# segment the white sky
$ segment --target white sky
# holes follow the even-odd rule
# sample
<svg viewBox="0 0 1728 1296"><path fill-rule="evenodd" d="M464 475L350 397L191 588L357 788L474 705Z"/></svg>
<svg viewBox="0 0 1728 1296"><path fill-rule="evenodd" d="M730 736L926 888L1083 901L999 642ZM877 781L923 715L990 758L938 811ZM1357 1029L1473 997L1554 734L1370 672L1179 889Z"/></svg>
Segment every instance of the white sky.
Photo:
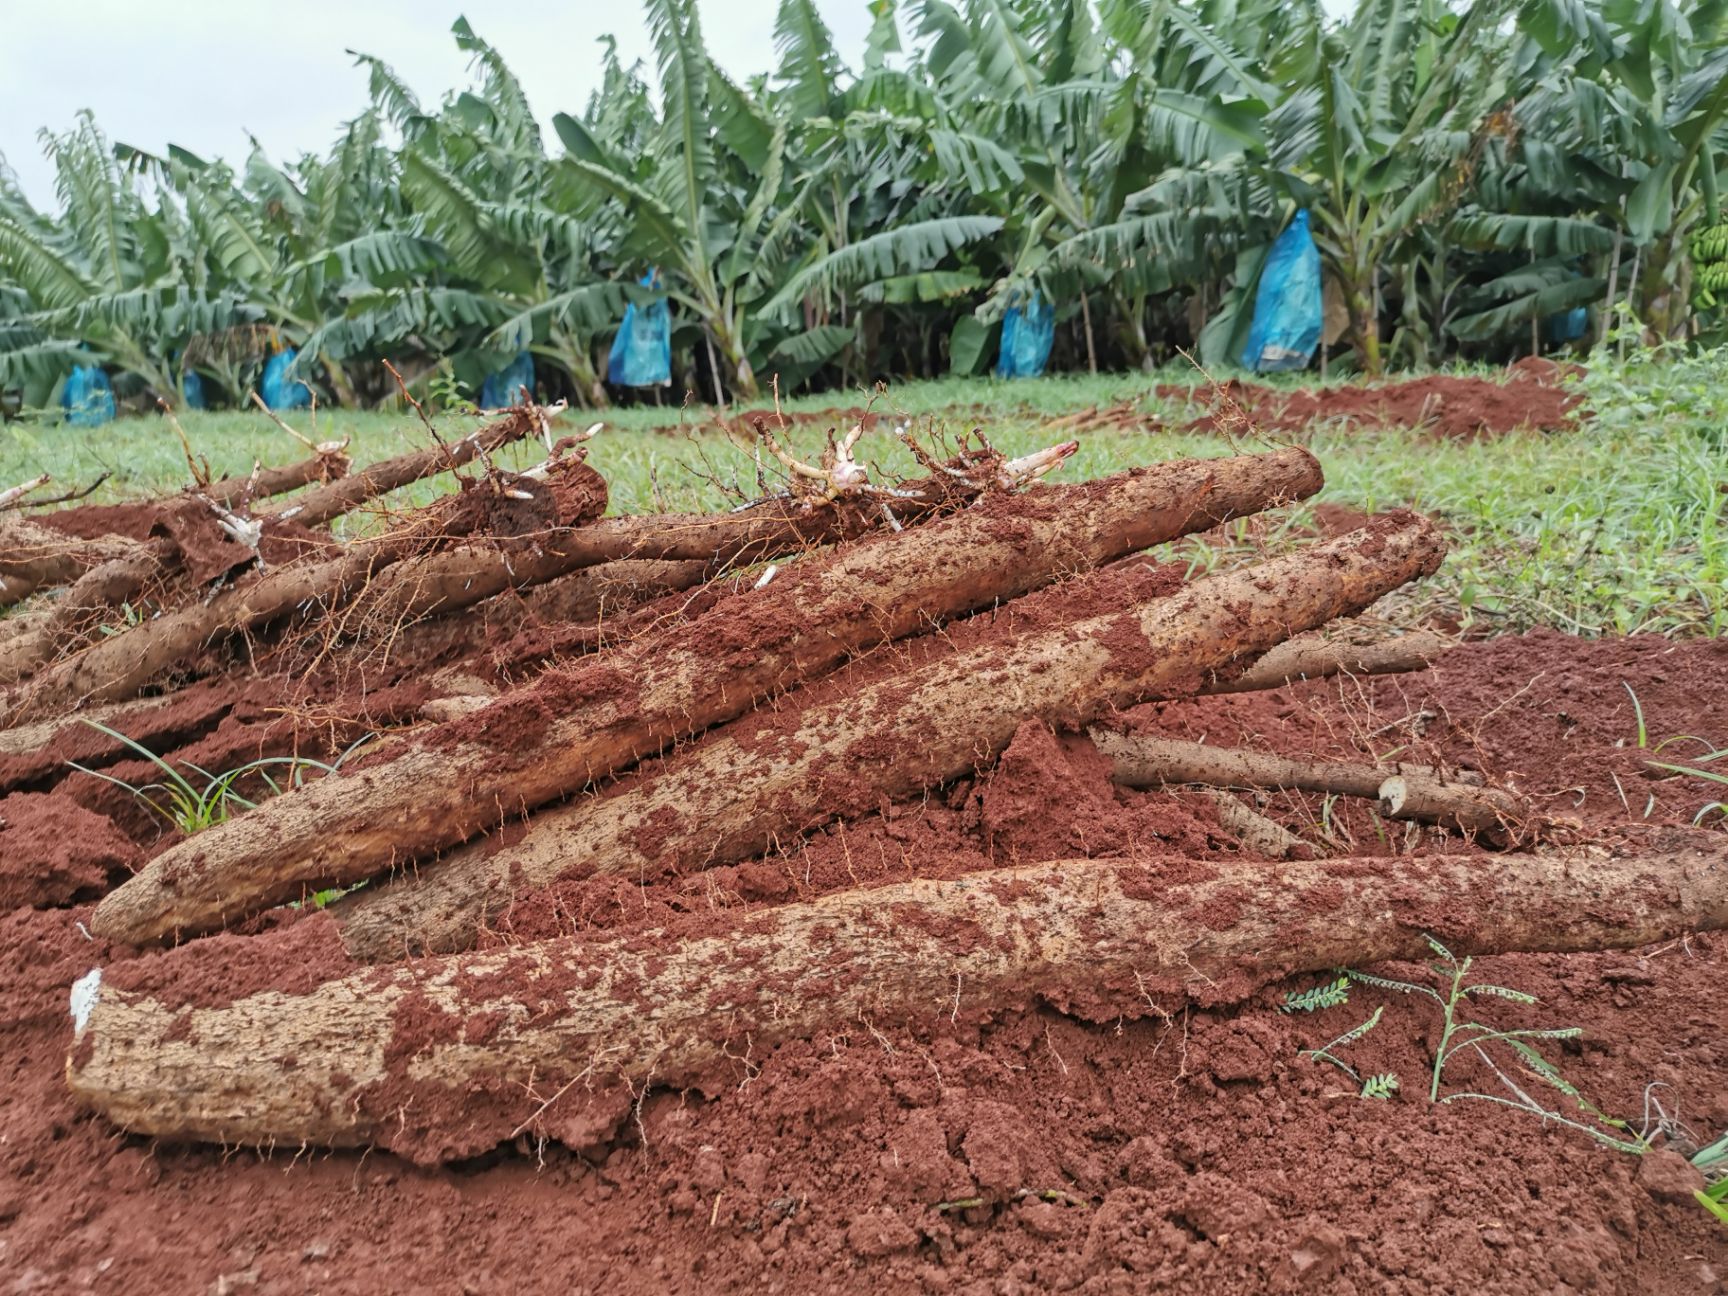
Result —
<svg viewBox="0 0 1728 1296"><path fill-rule="evenodd" d="M580 113L600 76L599 34L616 35L624 63L641 57L651 74L654 60L638 0L511 0L282 0L0 0L0 150L37 206L54 208L53 170L41 155L38 129L67 130L79 109L89 107L110 138L156 153L171 141L201 156L243 161L251 132L278 162L304 151L326 152L340 125L366 104L366 74L344 53L346 47L376 55L392 65L430 106L448 89L467 84L467 56L457 49L448 27L464 12L477 33L501 50L544 123L557 111ZM722 68L739 78L773 67L773 0L700 0L705 41ZM858 66L870 23L866 0L817 0L848 64Z"/></svg>

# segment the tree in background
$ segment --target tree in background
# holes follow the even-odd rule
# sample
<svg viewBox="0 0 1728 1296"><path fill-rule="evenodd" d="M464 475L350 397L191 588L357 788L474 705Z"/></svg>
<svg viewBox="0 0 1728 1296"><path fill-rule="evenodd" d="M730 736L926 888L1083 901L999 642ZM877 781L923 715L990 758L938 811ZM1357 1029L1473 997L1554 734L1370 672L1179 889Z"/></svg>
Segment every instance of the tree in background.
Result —
<svg viewBox="0 0 1728 1296"><path fill-rule="evenodd" d="M1728 0L1490 0L1454 10L1442 0L1364 0L1337 22L1314 0L915 0L868 0L873 22L859 68L846 66L812 0L779 0L773 69L740 85L713 64L695 0L647 0L659 95L605 43L602 85L579 114L556 113L546 134L500 53L461 19L452 34L471 59L472 84L427 108L380 58L358 54L368 100L327 153L278 165L256 148L238 170L171 146L160 156L109 142L89 117L43 143L56 163L58 211L36 211L0 167L0 388L39 406L76 363L103 364L127 393L177 400L185 372L198 371L226 401L242 400L270 348L297 347L299 374L344 404L395 398L379 362L390 359L419 386L441 371L474 388L526 349L544 385L591 406L611 400L597 362L628 301L670 300L675 356L717 399L757 397L765 371L789 387L982 368L998 320L1034 295L1057 306L1059 364L1148 366L1181 345L1216 367L1240 355L1266 251L1297 209L1308 210L1330 289L1346 310L1347 362L1364 371L1529 350L1544 320L1582 305L1634 311L1652 340L1680 340L1722 324L1693 314L1687 237L1714 213L1728 131Z"/></svg>

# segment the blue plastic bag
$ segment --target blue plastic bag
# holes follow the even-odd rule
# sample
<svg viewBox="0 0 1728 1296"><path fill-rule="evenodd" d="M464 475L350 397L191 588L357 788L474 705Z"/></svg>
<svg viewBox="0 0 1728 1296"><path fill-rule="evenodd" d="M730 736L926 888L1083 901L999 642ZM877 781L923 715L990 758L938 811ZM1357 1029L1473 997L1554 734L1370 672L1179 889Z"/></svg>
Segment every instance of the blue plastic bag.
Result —
<svg viewBox="0 0 1728 1296"><path fill-rule="evenodd" d="M1312 237L1308 211L1300 210L1271 248L1261 274L1249 340L1241 358L1243 366L1255 372L1266 373L1305 368L1322 336L1324 310L1320 256Z"/></svg>
<svg viewBox="0 0 1728 1296"><path fill-rule="evenodd" d="M61 403L66 413L66 421L74 427L93 427L105 424L115 417L116 407L110 380L100 367L92 365L78 365L67 379L62 390Z"/></svg>
<svg viewBox="0 0 1728 1296"><path fill-rule="evenodd" d="M1547 317L1543 325L1544 340L1551 345L1561 345L1575 341L1585 336L1588 330L1588 307L1579 306L1570 310L1556 313Z"/></svg>
<svg viewBox="0 0 1728 1296"><path fill-rule="evenodd" d="M488 376L483 383L479 404L485 409L503 409L517 404L525 387L531 398L534 390L534 367L532 355L523 349L506 368Z"/></svg>
<svg viewBox="0 0 1728 1296"><path fill-rule="evenodd" d="M289 347L271 356L265 367L261 385L261 396L270 410L290 410L309 406L311 395L309 387L296 375L291 372L297 358L297 349Z"/></svg>
<svg viewBox="0 0 1728 1296"><path fill-rule="evenodd" d="M609 354L607 380L614 385L639 387L671 385L670 315L667 300L662 298L641 309L633 303L627 305L621 324ZM640 280L641 287L657 287L658 271L652 270Z"/></svg>
<svg viewBox="0 0 1728 1296"><path fill-rule="evenodd" d="M1025 307L1015 306L1008 308L1003 320L999 354L995 372L998 378L1028 378L1042 375L1053 345L1055 314L1053 305L1042 302L1035 291Z"/></svg>
<svg viewBox="0 0 1728 1296"><path fill-rule="evenodd" d="M196 370L186 370L181 377L181 395L186 408L193 410L204 410L208 408L207 401L203 387L201 375Z"/></svg>

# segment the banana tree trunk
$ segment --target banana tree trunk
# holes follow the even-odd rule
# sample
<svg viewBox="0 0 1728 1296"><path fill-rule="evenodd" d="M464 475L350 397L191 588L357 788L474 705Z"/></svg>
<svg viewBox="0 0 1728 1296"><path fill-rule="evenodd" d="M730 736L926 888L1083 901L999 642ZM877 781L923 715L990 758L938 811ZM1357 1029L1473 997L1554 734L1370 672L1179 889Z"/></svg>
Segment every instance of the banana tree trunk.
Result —
<svg viewBox="0 0 1728 1296"><path fill-rule="evenodd" d="M1083 290L1080 295L1084 338L1087 356L1089 374L1096 376L1098 369L1094 332L1089 305L1089 295Z"/></svg>
<svg viewBox="0 0 1728 1296"><path fill-rule="evenodd" d="M333 393L341 407L350 409L359 407L359 399L341 364L327 352L322 352L319 359L324 368Z"/></svg>
<svg viewBox="0 0 1728 1296"><path fill-rule="evenodd" d="M183 406L180 389L171 371L153 362L145 348L125 336L117 340L112 353L112 361L118 368L135 374L142 379L149 390L173 408Z"/></svg>
<svg viewBox="0 0 1728 1296"><path fill-rule="evenodd" d="M721 353L727 367L727 377L736 398L745 401L753 401L759 397L760 389L743 343L739 321L727 313L716 310L710 320L710 327L713 338Z"/></svg>
<svg viewBox="0 0 1728 1296"><path fill-rule="evenodd" d="M1653 345L1685 336L1689 310L1688 294L1680 280L1685 261L1683 255L1676 266L1676 253L1681 245L1679 239L1671 235L1658 240L1647 250L1642 269L1634 283L1639 318L1644 323L1646 344Z"/></svg>
<svg viewBox="0 0 1728 1296"><path fill-rule="evenodd" d="M1378 314L1375 308L1371 272L1363 274L1348 280L1346 294L1352 330L1365 376L1378 378L1382 372Z"/></svg>
<svg viewBox="0 0 1728 1296"><path fill-rule="evenodd" d="M1138 293L1131 298L1112 288L1111 295L1120 323L1118 337L1132 366L1147 372L1152 368L1151 349L1145 326L1145 296Z"/></svg>
<svg viewBox="0 0 1728 1296"><path fill-rule="evenodd" d="M610 399L594 364L588 347L575 339L564 338L557 350L555 360L565 368L570 377L578 398L584 407L599 410L610 408Z"/></svg>

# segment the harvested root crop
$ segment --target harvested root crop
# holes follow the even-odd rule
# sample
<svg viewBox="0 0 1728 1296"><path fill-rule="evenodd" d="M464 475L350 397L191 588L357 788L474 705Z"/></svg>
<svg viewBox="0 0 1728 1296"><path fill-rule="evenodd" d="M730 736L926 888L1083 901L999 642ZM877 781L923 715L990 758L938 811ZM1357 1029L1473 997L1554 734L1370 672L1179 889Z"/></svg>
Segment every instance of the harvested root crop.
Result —
<svg viewBox="0 0 1728 1296"><path fill-rule="evenodd" d="M346 476L352 466L345 442L326 442L310 446L313 453L304 459L283 465L255 467L250 473L189 486L184 494L166 496L157 501L163 508L175 504L187 494L200 495L227 509L248 510L256 502L288 493L310 485L329 484ZM34 515L37 521L68 534L89 538L110 534L135 534L141 512L134 503L83 506Z"/></svg>
<svg viewBox="0 0 1728 1296"><path fill-rule="evenodd" d="M1206 693L1230 693L1262 690L1304 680L1328 678L1339 674L1354 675L1394 674L1422 670L1456 646L1455 641L1429 631L1413 631L1401 635L1362 642L1325 633L1297 636L1269 652L1238 673L1225 672L1207 684Z"/></svg>
<svg viewBox="0 0 1728 1296"><path fill-rule="evenodd" d="M392 650L412 660L434 655L455 658L473 658L484 653L491 673L500 673L539 661L573 645L586 649L592 643L628 636L630 621L620 627L619 620L660 596L694 589L718 574L718 564L704 559L667 560L621 559L567 573L528 589L512 587L475 604L470 615L432 617L401 628Z"/></svg>
<svg viewBox="0 0 1728 1296"><path fill-rule="evenodd" d="M137 506L95 505L34 515L26 521L12 518L0 524L0 608L42 589L71 582L101 563L130 563L139 573L123 588L116 588L112 606L146 584L173 557L171 547L151 546L143 536L122 534L127 527L136 527ZM295 490L310 483L335 481L347 471L350 462L340 446L332 444L321 447L310 457L296 463L210 483L196 493L221 509L247 509L253 501ZM161 504L168 509L180 501L171 496ZM113 574L106 581L113 588Z"/></svg>
<svg viewBox="0 0 1728 1296"><path fill-rule="evenodd" d="M232 635L259 629L296 615L306 617L347 602L391 564L454 536L495 528L505 534L550 533L597 517L606 504L605 482L591 469L573 457L551 483L529 483L531 489L508 487L497 477L423 511L408 525L372 540L352 542L331 558L274 569L212 597L94 644L82 653L54 664L0 700L0 713L14 726L75 705L111 702L134 696L158 677Z"/></svg>
<svg viewBox="0 0 1728 1296"><path fill-rule="evenodd" d="M453 442L406 453L371 465L358 473L335 480L267 516L264 520L292 520L306 527L321 526L371 500L429 476L465 466L527 436L541 434L563 411L562 404L542 409L524 406L508 410L504 417Z"/></svg>
<svg viewBox="0 0 1728 1296"><path fill-rule="evenodd" d="M266 992L214 1007L126 991L92 973L73 991L77 1030L67 1075L76 1097L126 1130L155 1137L265 1146L380 1146L423 1164L477 1155L524 1132L588 1147L609 1137L646 1085L727 1088L777 1043L867 1024L938 1018L973 1022L998 1010L1043 1001L1096 1022L1231 1001L1295 972L1425 957L1429 932L1460 954L1626 948L1728 925L1728 848L1720 834L1667 830L1620 848L1519 855L1340 860L1217 866L1191 861L1069 861L850 891L748 914L723 934L636 933L619 939L558 939L491 954L432 958L358 973L301 993Z"/></svg>
<svg viewBox="0 0 1728 1296"><path fill-rule="evenodd" d="M171 849L104 902L94 921L105 934L133 943L204 931L301 892L306 885L355 881L451 845L619 770L684 736L732 719L763 699L833 668L855 651L930 628L949 618L1217 522L1315 491L1321 483L1318 464L1303 450L1170 464L1086 484L1006 496L904 533L879 535L825 559L793 565L770 584L740 594L705 616L552 673L355 777L329 778ZM1266 649L1290 631L1256 640L1231 616L1214 633L1233 648L1204 665L1216 666L1242 651ZM1131 672L1144 641L1137 622L1124 622L1119 672ZM1331 609L1308 626L1355 608L1326 581L1316 597ZM1438 562L1441 545L1423 525L1422 563ZM1002 686L1025 690L1031 682L1004 676Z"/></svg>
<svg viewBox="0 0 1728 1296"><path fill-rule="evenodd" d="M1093 731L1092 740L1113 763L1113 779L1124 786L1143 788L1187 784L1224 788L1290 789L1379 800L1381 813L1396 819L1437 824L1502 845L1525 836L1536 827L1531 808L1509 793L1448 778L1427 767L1398 764L1382 766L1332 761L1306 761L1185 741Z"/></svg>
<svg viewBox="0 0 1728 1296"><path fill-rule="evenodd" d="M1317 852L1301 838L1259 812L1231 792L1223 789L1207 789L1208 799L1212 801L1221 825L1236 836L1250 853L1276 859L1313 858Z"/></svg>
<svg viewBox="0 0 1728 1296"><path fill-rule="evenodd" d="M244 542L236 547L229 567L248 559L244 547L256 551L261 540L291 521L299 529L319 527L381 495L441 471L458 468L543 428L562 410L523 407L453 443L412 452L375 464L354 476L346 476L350 463L340 443L316 445L313 456L296 464L211 483L193 490L190 495L211 510L229 531ZM61 549L53 564L22 592L75 579L99 563L107 564L90 585L78 591L73 610L82 615L100 606L115 607L175 574L176 545L137 536L134 548L122 545L119 537L102 537L105 546ZM47 526L85 536L107 518L135 514L135 508L109 506L43 516ZM276 511L250 513L251 502L313 483L324 483ZM50 655L57 636L46 645L32 644L29 668L12 670L6 682L21 678ZM201 584L219 572L189 572L191 583Z"/></svg>
<svg viewBox="0 0 1728 1296"><path fill-rule="evenodd" d="M137 543L122 536L106 535L91 539L70 536L26 517L9 515L0 518L0 608L19 601L40 588L63 584L89 568L130 551Z"/></svg>
<svg viewBox="0 0 1728 1296"><path fill-rule="evenodd" d="M1291 634L1358 611L1438 564L1444 546L1430 524L1411 515L1389 516L1362 531L1245 569L1209 576L1172 595L1126 606L1122 611L962 653L803 711L792 728L746 718L672 758L663 770L616 795L597 796L544 812L516 844L474 843L370 895L357 894L342 913L350 950L369 959L464 947L517 893L568 874L619 872L632 876L744 859L839 815L855 815L961 776L996 757L1027 718L1080 723L1152 697L1190 693L1208 673L1234 659L1263 652ZM201 862L191 858L149 894L163 919L185 921L188 894L201 879ZM154 864L98 910L97 929L118 934L113 917L152 876ZM1101 574L1129 586L1130 572Z"/></svg>

